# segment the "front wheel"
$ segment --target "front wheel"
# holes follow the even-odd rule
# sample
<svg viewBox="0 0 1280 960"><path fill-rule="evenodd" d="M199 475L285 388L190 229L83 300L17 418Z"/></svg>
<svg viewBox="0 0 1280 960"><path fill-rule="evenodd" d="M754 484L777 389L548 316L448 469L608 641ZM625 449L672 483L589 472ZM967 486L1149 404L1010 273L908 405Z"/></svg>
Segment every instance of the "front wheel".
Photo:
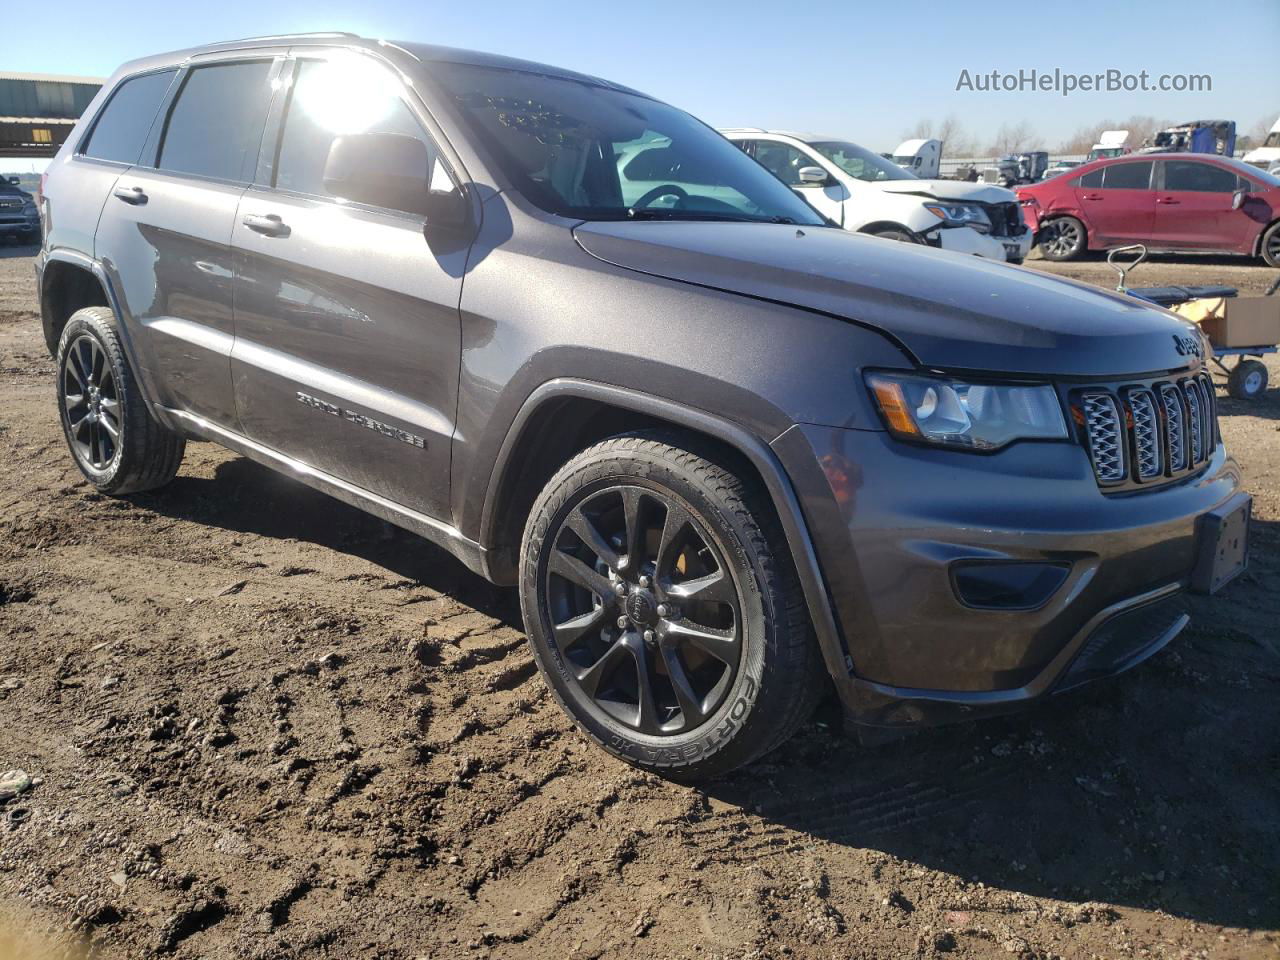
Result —
<svg viewBox="0 0 1280 960"><path fill-rule="evenodd" d="M1234 398L1242 400L1255 400L1267 390L1268 379L1268 369L1261 361L1248 359L1240 362L1232 369L1228 377L1228 394Z"/></svg>
<svg viewBox="0 0 1280 960"><path fill-rule="evenodd" d="M1268 229L1261 242L1261 256L1269 266L1280 267L1280 220Z"/></svg>
<svg viewBox="0 0 1280 960"><path fill-rule="evenodd" d="M1084 252L1087 242L1087 233L1084 224L1076 218L1063 216L1051 220L1042 227L1039 245L1044 258L1051 261L1064 261L1076 258Z"/></svg>
<svg viewBox="0 0 1280 960"><path fill-rule="evenodd" d="M904 228L888 227L872 231L872 235L887 239L910 243L919 243L917 237L912 233Z"/></svg>
<svg viewBox="0 0 1280 960"><path fill-rule="evenodd" d="M674 433L646 432L607 439L575 456L549 482L535 503L524 533L520 574L521 609L535 658L554 696L579 727L609 751L634 765L677 779L694 780L722 775L778 747L807 718L826 685L796 574L769 500L692 441Z"/></svg>

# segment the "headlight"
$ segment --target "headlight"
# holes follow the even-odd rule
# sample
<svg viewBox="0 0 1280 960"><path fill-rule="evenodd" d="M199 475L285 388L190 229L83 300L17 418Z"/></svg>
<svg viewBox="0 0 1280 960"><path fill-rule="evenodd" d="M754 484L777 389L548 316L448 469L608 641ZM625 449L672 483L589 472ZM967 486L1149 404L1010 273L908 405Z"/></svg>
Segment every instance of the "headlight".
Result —
<svg viewBox="0 0 1280 960"><path fill-rule="evenodd" d="M1016 440L1029 439L1059 440L1068 438L1067 427L1057 395L1050 385L992 385L919 375L876 372L867 374L866 379L890 432L900 438L959 448L988 451L998 449Z"/></svg>
<svg viewBox="0 0 1280 960"><path fill-rule="evenodd" d="M984 233L989 232L991 228L990 220L986 212L980 205L967 203L931 202L923 204L926 210L943 221L946 226L967 226Z"/></svg>

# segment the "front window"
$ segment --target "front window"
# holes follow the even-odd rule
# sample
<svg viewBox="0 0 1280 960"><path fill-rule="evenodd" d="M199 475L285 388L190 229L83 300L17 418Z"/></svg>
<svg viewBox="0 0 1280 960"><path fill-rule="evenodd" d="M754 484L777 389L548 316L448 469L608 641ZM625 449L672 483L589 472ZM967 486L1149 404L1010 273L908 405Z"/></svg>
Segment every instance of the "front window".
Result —
<svg viewBox="0 0 1280 960"><path fill-rule="evenodd" d="M586 220L660 219L783 222L817 225L824 223L814 210L744 153L707 126L682 111L646 97L586 81L469 64L437 63L433 72L505 174L530 201L550 213Z"/></svg>
<svg viewBox="0 0 1280 960"><path fill-rule="evenodd" d="M918 179L914 174L904 169L896 163L853 143L841 141L825 141L808 144L814 149L855 179L871 182Z"/></svg>

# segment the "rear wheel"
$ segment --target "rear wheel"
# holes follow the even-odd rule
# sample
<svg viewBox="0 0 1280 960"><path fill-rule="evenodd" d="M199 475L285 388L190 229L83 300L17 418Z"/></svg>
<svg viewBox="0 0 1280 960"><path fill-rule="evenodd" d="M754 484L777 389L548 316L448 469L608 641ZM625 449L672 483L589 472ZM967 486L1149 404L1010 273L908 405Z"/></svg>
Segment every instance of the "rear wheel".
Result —
<svg viewBox="0 0 1280 960"><path fill-rule="evenodd" d="M1087 233L1084 224L1075 217L1058 217L1048 222L1042 227L1039 245L1044 258L1051 261L1064 261L1074 259L1083 253L1087 244Z"/></svg>
<svg viewBox="0 0 1280 960"><path fill-rule="evenodd" d="M553 694L577 724L607 750L632 764L679 779L702 779L727 773L782 744L808 716L825 686L795 571L770 504L763 495L676 433L649 432L608 439L580 453L553 477L535 503L525 530L521 563L521 605L533 652Z"/></svg>
<svg viewBox="0 0 1280 960"><path fill-rule="evenodd" d="M156 421L147 409L119 342L113 313L105 307L86 307L72 314L61 334L56 358L58 374L57 393L64 435L79 470L98 490L110 494L123 494L156 488L169 482L177 472L185 450L185 441Z"/></svg>
<svg viewBox="0 0 1280 960"><path fill-rule="evenodd" d="M1268 380L1268 369L1262 362L1254 359L1246 359L1237 364L1230 372L1228 379L1228 392L1232 397L1242 400L1254 400L1263 394L1267 388Z"/></svg>

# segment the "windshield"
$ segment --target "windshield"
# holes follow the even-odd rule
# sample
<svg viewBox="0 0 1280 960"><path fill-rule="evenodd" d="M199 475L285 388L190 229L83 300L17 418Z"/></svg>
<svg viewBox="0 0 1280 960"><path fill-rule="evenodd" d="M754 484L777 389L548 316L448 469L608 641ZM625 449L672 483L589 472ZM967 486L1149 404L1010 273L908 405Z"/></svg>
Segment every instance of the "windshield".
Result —
<svg viewBox="0 0 1280 960"><path fill-rule="evenodd" d="M546 212L587 220L657 219L674 220L729 220L823 225L823 219L784 184L723 137L685 112L638 95L583 81L470 64L436 63L432 72L459 106L464 118L522 194Z"/></svg>
<svg viewBox="0 0 1280 960"><path fill-rule="evenodd" d="M1218 161L1228 164L1240 174L1254 181L1260 182L1269 187L1280 187L1280 179L1256 166L1235 158L1223 157L1216 157Z"/></svg>
<svg viewBox="0 0 1280 960"><path fill-rule="evenodd" d="M914 174L902 168L892 161L850 142L839 141L812 142L809 145L852 177L869 182L918 179Z"/></svg>

